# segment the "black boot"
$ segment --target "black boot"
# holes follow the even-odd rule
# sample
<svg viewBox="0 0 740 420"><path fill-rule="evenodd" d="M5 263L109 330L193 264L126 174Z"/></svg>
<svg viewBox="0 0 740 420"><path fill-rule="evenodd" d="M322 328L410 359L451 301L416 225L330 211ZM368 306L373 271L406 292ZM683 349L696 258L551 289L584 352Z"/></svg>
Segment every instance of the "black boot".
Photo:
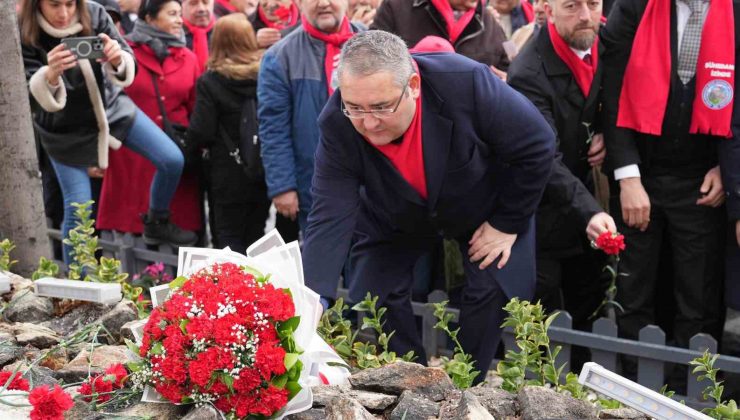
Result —
<svg viewBox="0 0 740 420"><path fill-rule="evenodd" d="M150 210L147 214L142 214L142 220L144 224L143 240L148 245L158 245L163 243L167 243L176 246L189 246L194 245L197 241L197 236L194 232L182 230L177 226L169 221L170 211Z"/></svg>

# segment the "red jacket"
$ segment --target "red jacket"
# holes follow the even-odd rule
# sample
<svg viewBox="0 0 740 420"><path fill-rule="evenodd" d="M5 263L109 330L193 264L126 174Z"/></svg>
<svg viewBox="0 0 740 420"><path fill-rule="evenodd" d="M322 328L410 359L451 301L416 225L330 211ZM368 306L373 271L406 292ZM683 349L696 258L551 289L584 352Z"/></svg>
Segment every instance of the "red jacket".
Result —
<svg viewBox="0 0 740 420"><path fill-rule="evenodd" d="M161 65L149 46L131 43L139 68L134 81L125 91L138 107L158 125L162 128L162 119L156 98L150 71L158 76L159 91L162 96L168 118L174 123L187 125L195 103L195 84L200 72L195 55L186 48L170 48L171 53ZM117 151L111 151L109 166L106 172L101 193L97 225L98 229L137 233L143 232L143 225L139 215L147 212L149 205L149 194L151 181L155 172L155 167L146 159L127 148L122 148ZM172 221L183 229L190 230L198 230L202 228L199 181L195 173L184 173L170 206Z"/></svg>

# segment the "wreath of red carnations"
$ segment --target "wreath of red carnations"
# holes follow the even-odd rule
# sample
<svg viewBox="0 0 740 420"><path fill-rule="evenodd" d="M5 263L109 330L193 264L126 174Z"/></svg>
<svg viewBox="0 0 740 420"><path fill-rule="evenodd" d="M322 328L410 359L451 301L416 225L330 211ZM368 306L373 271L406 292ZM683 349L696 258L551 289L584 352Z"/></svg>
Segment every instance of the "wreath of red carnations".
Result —
<svg viewBox="0 0 740 420"><path fill-rule="evenodd" d="M211 403L229 418L238 419L249 417L266 418L276 415L301 388L298 382L302 367L293 334L299 323L290 290L273 287L269 278L250 268L225 263L212 265L187 278L179 277L170 284L174 291L166 302L153 310L144 328L141 346L137 350L143 361L129 366L133 372L130 378L135 387L152 386L165 398L174 403Z"/></svg>

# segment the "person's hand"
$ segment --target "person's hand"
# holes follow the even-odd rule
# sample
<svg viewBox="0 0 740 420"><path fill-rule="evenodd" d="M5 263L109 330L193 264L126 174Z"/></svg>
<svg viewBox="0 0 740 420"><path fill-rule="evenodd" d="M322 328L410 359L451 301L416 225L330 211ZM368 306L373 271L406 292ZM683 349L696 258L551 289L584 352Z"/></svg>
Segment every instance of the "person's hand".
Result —
<svg viewBox="0 0 740 420"><path fill-rule="evenodd" d="M602 164L606 155L606 150L604 141L603 134L599 133L593 135L589 148L588 153L588 163L593 167L598 166Z"/></svg>
<svg viewBox="0 0 740 420"><path fill-rule="evenodd" d="M279 30L272 28L262 28L257 31L256 37L259 48L267 48L276 43L280 40L282 36Z"/></svg>
<svg viewBox="0 0 740 420"><path fill-rule="evenodd" d="M696 204L712 207L717 207L723 204L725 200L725 196L719 166L715 166L714 168L710 169L704 178L704 180L700 188L700 192L703 196L697 200Z"/></svg>
<svg viewBox="0 0 740 420"><path fill-rule="evenodd" d="M737 243L738 241L738 246L740 246L740 220L738 220L735 225L736 237Z"/></svg>
<svg viewBox="0 0 740 420"><path fill-rule="evenodd" d="M376 14L376 10L368 6L359 6L355 11L353 15L350 20L353 22L358 22L368 27L373 23L374 18Z"/></svg>
<svg viewBox="0 0 740 420"><path fill-rule="evenodd" d="M495 66L491 65L490 68L493 73L503 81L506 82L507 80L507 73L503 71L496 68Z"/></svg>
<svg viewBox="0 0 740 420"><path fill-rule="evenodd" d="M296 219L299 207L299 204L297 192L295 190L291 190L278 195L273 198L273 203L280 214L292 220Z"/></svg>
<svg viewBox="0 0 740 420"><path fill-rule="evenodd" d="M601 212L594 215L590 220L587 226L586 231L589 240L595 240L603 233L608 231L613 233L617 232L616 224L611 216L605 212Z"/></svg>
<svg viewBox="0 0 740 420"><path fill-rule="evenodd" d="M46 78L49 85L53 86L57 86L59 82L59 79L63 72L76 66L77 66L77 59L73 53L69 50L61 43L47 53L48 69L46 73Z"/></svg>
<svg viewBox="0 0 740 420"><path fill-rule="evenodd" d="M497 257L502 256L497 266L500 269L504 267L510 258L511 248L516 240L517 234L508 234L500 231L491 226L488 222L484 222L475 232L469 242L469 256L471 262L482 260L478 268L482 270L486 269Z"/></svg>
<svg viewBox="0 0 740 420"><path fill-rule="evenodd" d="M103 178L105 173L105 170L100 168L101 167L88 167L87 170L88 176L91 178Z"/></svg>
<svg viewBox="0 0 740 420"><path fill-rule="evenodd" d="M628 226L644 231L647 229L650 221L650 214L651 206L649 198L638 176L633 178L627 178L620 180L620 197L623 219Z"/></svg>
<svg viewBox="0 0 740 420"><path fill-rule="evenodd" d="M110 62L114 68L118 68L122 61L122 50L117 40L111 38L106 34L102 33L98 36L103 40L104 46L103 52L106 57L97 61L101 62Z"/></svg>

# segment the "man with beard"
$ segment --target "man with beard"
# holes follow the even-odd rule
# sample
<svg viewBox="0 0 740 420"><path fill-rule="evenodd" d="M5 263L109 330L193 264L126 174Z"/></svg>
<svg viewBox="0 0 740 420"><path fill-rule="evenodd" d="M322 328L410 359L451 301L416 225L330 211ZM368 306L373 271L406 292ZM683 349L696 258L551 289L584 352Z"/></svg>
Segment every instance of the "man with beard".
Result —
<svg viewBox="0 0 740 420"><path fill-rule="evenodd" d="M619 230L624 234L627 248L622 254L619 269L627 276L619 277L617 300L625 308L618 318L620 336L635 339L641 327L654 322L658 264L669 264L673 272L673 289L659 292L673 294L676 304L674 323L675 342L682 347L688 346L690 338L700 332L709 333L719 340L722 332L724 308L721 304L725 229L723 205L725 195L718 165L718 148L736 147L738 139L732 137L732 124L738 121L737 109L733 105L740 5L734 0L619 0L614 5L600 38L606 50L602 56L605 122L604 131L607 150L606 167L613 178L611 204ZM717 86L726 92L725 99L717 103L710 102L708 95ZM661 248L670 247L671 261L661 261Z"/></svg>
<svg viewBox="0 0 740 420"><path fill-rule="evenodd" d="M300 6L303 16L302 25L289 35L267 50L263 59L258 79L258 114L262 156L268 192L278 213L293 220L298 220L301 231L305 229L307 216L311 206L310 186L314 168L314 155L319 138L318 127L316 121L322 108L337 86L335 70L341 46L359 30L346 18L347 0L301 0Z"/></svg>
<svg viewBox="0 0 740 420"><path fill-rule="evenodd" d="M256 11L249 16L249 20L257 34L257 41L260 48L268 48L290 33L299 26L300 20L300 11L293 0L259 0Z"/></svg>
<svg viewBox="0 0 740 420"><path fill-rule="evenodd" d="M209 44L213 26L215 22L213 0L183 0L182 5L183 29L185 33L187 47L194 52L202 71L205 71L205 67L209 54Z"/></svg>
<svg viewBox="0 0 740 420"><path fill-rule="evenodd" d="M492 7L499 13L498 21L503 29L507 39L508 39L520 28L533 21L535 17L533 6L528 0L492 0Z"/></svg>
<svg viewBox="0 0 740 420"><path fill-rule="evenodd" d="M485 6L485 0L384 0L378 9L371 28L390 32L400 36L410 48L427 36L437 36L448 40L453 46L456 52L474 60L491 66L499 77L504 77L510 61L502 44L506 38L501 28Z"/></svg>
<svg viewBox="0 0 740 420"><path fill-rule="evenodd" d="M316 153L316 171L313 182L314 205L311 211L303 253L306 284L322 296L335 297L339 272L349 253L350 297L355 302L367 293L378 297L378 305L387 308L384 330L396 332L390 342L391 350L403 354L413 349L420 363L427 362L410 303L414 263L446 238L454 238L460 243L466 280L460 301L460 341L476 362L481 373L475 382L484 380L499 341L506 302L513 297L531 299L534 287L534 214L552 166L555 145L553 132L533 105L494 76L486 66L456 54L421 54L411 57L403 39L383 31L367 31L350 40L343 49L338 72L340 90L333 95L319 118L321 140Z"/></svg>
<svg viewBox="0 0 740 420"><path fill-rule="evenodd" d="M561 155L557 158L537 214L537 284L535 300L541 300L547 311L566 309L573 317L575 328L587 330L589 317L598 307L603 298L606 285L600 279L605 260L588 243L604 231L617 231L613 219L602 210L590 192L593 186L592 167L601 165L605 155L603 135L593 133L597 126L601 74L598 68L598 33L602 12L600 0L549 0L544 7L549 21L525 47L510 66L508 83L532 101L556 132Z"/></svg>

